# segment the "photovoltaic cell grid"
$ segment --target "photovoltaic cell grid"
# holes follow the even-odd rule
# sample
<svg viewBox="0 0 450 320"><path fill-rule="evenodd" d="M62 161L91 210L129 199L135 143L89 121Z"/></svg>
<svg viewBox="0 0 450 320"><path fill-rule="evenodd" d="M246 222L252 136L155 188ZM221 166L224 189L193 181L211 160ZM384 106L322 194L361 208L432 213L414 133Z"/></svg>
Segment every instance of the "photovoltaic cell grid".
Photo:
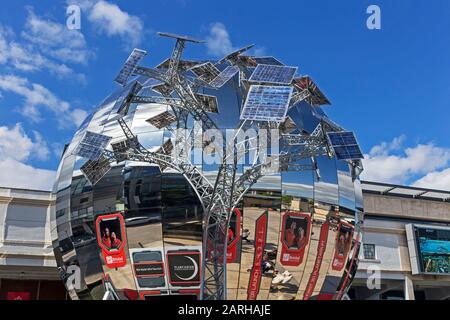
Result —
<svg viewBox="0 0 450 320"><path fill-rule="evenodd" d="M219 75L210 82L210 86L214 87L215 88L220 88L232 78L235 74L239 72L239 68L236 66L228 66L227 68L222 71Z"/></svg>
<svg viewBox="0 0 450 320"><path fill-rule="evenodd" d="M298 67L293 67L272 65L258 64L256 68L253 72L249 79L250 82L259 82L279 84L287 84L285 85L291 84Z"/></svg>
<svg viewBox="0 0 450 320"><path fill-rule="evenodd" d="M88 131L86 131L85 135L75 150L74 154L88 159L95 160L99 158L110 141L111 137L95 133Z"/></svg>
<svg viewBox="0 0 450 320"><path fill-rule="evenodd" d="M250 89L240 117L241 120L268 121L283 122L285 119L290 99L294 88L290 86L270 86L252 85Z"/></svg>
<svg viewBox="0 0 450 320"><path fill-rule="evenodd" d="M85 176L91 183L93 185L95 185L111 168L109 161L106 157L102 156L97 160L88 160L80 169L81 171Z"/></svg>
<svg viewBox="0 0 450 320"><path fill-rule="evenodd" d="M172 141L169 138L157 151L157 153L168 155L170 155L172 152L174 148Z"/></svg>
<svg viewBox="0 0 450 320"><path fill-rule="evenodd" d="M202 105L205 112L216 113L218 113L218 106L217 97L215 96L206 95L200 94L196 94L196 96L199 101Z"/></svg>
<svg viewBox="0 0 450 320"><path fill-rule="evenodd" d="M211 62L207 62L202 64L201 64L190 69L193 73L199 77L199 78L208 83L210 82L220 74L220 72Z"/></svg>
<svg viewBox="0 0 450 320"><path fill-rule="evenodd" d="M253 58L257 64L274 65L283 66L285 65L278 60L272 56L268 56L266 57L255 57Z"/></svg>
<svg viewBox="0 0 450 320"><path fill-rule="evenodd" d="M337 159L342 160L351 160L362 159L364 158L355 137L353 132L328 132L327 134L330 144L333 149Z"/></svg>
<svg viewBox="0 0 450 320"><path fill-rule="evenodd" d="M165 128L171 124L176 121L176 117L171 113L167 111L164 112L156 116L146 120L148 122L152 125L159 129Z"/></svg>
<svg viewBox="0 0 450 320"><path fill-rule="evenodd" d="M123 86L125 86L129 77L132 75L136 67L139 62L147 53L146 51L138 49L135 48L126 61L118 76L116 77L115 82Z"/></svg>

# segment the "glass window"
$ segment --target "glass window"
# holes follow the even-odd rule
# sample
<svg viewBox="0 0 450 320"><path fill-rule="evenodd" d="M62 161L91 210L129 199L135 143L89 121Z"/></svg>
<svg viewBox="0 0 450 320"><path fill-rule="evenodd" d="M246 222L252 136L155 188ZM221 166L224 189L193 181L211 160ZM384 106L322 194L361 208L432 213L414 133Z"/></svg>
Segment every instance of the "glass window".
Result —
<svg viewBox="0 0 450 320"><path fill-rule="evenodd" d="M375 251L375 244L363 244L363 249L364 259L373 260L377 259L376 258Z"/></svg>

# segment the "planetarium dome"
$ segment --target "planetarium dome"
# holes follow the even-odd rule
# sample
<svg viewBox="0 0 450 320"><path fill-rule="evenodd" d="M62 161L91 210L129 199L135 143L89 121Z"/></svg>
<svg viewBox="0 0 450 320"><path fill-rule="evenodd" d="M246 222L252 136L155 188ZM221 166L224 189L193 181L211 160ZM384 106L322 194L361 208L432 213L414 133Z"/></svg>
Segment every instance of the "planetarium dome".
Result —
<svg viewBox="0 0 450 320"><path fill-rule="evenodd" d="M155 67L143 67L151 61L144 50L135 49L116 78L120 88L105 99L85 120L66 147L59 166L55 183L56 205L52 217L52 232L54 251L63 281L73 299L150 299L161 296L184 295L188 298L209 299L301 299L342 299L356 273L363 208L359 178L362 156L353 133L345 130L329 118L322 109L329 101L309 76L298 74L297 67L287 66L274 57L259 57L248 54L250 46L229 54L219 61L181 60L184 47L200 41L169 34L160 34L174 40L175 46L172 56Z"/></svg>

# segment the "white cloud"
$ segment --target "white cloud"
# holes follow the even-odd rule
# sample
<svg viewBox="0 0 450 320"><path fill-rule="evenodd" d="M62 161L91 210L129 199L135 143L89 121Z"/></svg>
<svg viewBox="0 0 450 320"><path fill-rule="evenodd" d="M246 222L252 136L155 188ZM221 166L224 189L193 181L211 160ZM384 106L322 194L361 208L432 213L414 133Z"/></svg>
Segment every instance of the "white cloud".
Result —
<svg viewBox="0 0 450 320"><path fill-rule="evenodd" d="M53 58L67 63L86 64L94 55L93 51L88 49L83 34L78 30L69 30L65 25L46 19L44 19L35 14L32 8L27 8L28 14L24 29L21 34L24 39L38 48L47 55Z"/></svg>
<svg viewBox="0 0 450 320"><path fill-rule="evenodd" d="M0 159L0 172L3 172L0 176L0 185L4 187L22 188L27 189L47 190L51 190L55 176L55 171L43 169L35 168L34 167L23 163L11 158Z"/></svg>
<svg viewBox="0 0 450 320"><path fill-rule="evenodd" d="M81 109L72 109L69 103L60 99L45 87L40 84L30 82L25 78L12 75L0 75L0 90L14 93L23 97L25 101L21 111L23 115L34 122L38 122L42 120L41 113L38 107L44 107L55 114L57 120L61 128L70 127L74 125L79 126L84 118L87 114L87 112Z"/></svg>
<svg viewBox="0 0 450 320"><path fill-rule="evenodd" d="M450 168L448 168L443 170L431 172L427 174L413 183L413 186L422 187L426 188L442 190L446 190L450 191Z"/></svg>
<svg viewBox="0 0 450 320"><path fill-rule="evenodd" d="M228 32L224 24L219 22L217 22L212 24L210 30L209 35L206 39L207 43L208 53L211 55L219 57L219 56L223 56L230 53L236 49L233 46Z"/></svg>
<svg viewBox="0 0 450 320"><path fill-rule="evenodd" d="M0 173L0 185L10 187L38 189L43 189L50 190L55 176L55 172L50 170L40 169L35 168L25 163L27 160L35 158L42 160L48 159L49 155L49 151L47 144L37 132L34 132L34 139L30 138L23 129L20 122L13 127L9 128L4 126L0 127Z"/></svg>
<svg viewBox="0 0 450 320"><path fill-rule="evenodd" d="M120 7L114 4L102 0L97 2L91 7L87 1L83 4L86 8L90 7L89 12L88 20L93 23L95 27L99 32L104 33L109 37L118 36L122 38L128 46L134 46L140 43L143 38L144 25L140 18L132 15L120 9Z"/></svg>
<svg viewBox="0 0 450 320"><path fill-rule="evenodd" d="M31 138L25 133L20 123L17 123L13 128L9 128L4 126L0 127L0 158L12 158L16 160L21 161L28 159L35 152L39 159L45 160L48 155L48 149L45 144L39 135L34 143ZM42 153L39 149L43 149Z"/></svg>
<svg viewBox="0 0 450 320"><path fill-rule="evenodd" d="M448 166L450 159L450 149L435 146L433 143L419 144L413 147L405 148L404 151L400 151L405 136L401 136L388 143L384 142L373 147L369 154L365 155L363 162L365 169L362 175L362 179L389 183L406 183L411 179L417 176L426 175L434 171L439 170Z"/></svg>
<svg viewBox="0 0 450 320"><path fill-rule="evenodd" d="M84 75L75 73L74 70L63 63L58 63L42 54L39 51L35 46L29 43L20 43L15 40L14 32L9 28L0 25L0 64L5 64L20 71L27 72L35 72L44 70L48 70L53 74L60 78L68 78L70 77L83 82L85 81Z"/></svg>
<svg viewBox="0 0 450 320"><path fill-rule="evenodd" d="M233 46L230 36L224 24L220 22L216 22L210 25L209 34L206 38L208 53L209 54L216 57L221 57L226 55L238 49L238 47ZM245 53L251 55L258 56L262 56L266 55L266 51L265 47L260 47L256 46Z"/></svg>

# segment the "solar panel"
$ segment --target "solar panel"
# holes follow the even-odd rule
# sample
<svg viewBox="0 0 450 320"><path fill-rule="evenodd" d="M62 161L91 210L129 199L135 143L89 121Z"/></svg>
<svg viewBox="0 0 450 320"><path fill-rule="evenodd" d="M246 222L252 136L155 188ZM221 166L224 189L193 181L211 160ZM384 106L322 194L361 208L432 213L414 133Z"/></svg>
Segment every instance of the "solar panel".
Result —
<svg viewBox="0 0 450 320"><path fill-rule="evenodd" d="M355 137L353 132L328 132L327 134L330 144L333 149L337 159L342 160L351 160L362 159L364 158Z"/></svg>
<svg viewBox="0 0 450 320"><path fill-rule="evenodd" d="M88 159L95 160L99 158L103 152L103 151L110 141L111 137L95 133L88 131L86 131L85 135L77 147L74 151L74 154Z"/></svg>
<svg viewBox="0 0 450 320"><path fill-rule="evenodd" d="M255 61L254 57L250 56L241 56L243 55L237 57L237 58L241 64L242 64L247 67L255 67L257 66L257 62Z"/></svg>
<svg viewBox="0 0 450 320"><path fill-rule="evenodd" d="M227 55L217 63L221 64L226 60L233 60L235 59L244 52L252 48L254 46L253 44L239 49Z"/></svg>
<svg viewBox="0 0 450 320"><path fill-rule="evenodd" d="M210 82L220 74L220 72L211 62L207 62L193 67L190 70L202 80L208 83Z"/></svg>
<svg viewBox="0 0 450 320"><path fill-rule="evenodd" d="M136 136L132 138L120 141L116 143L112 143L111 146L113 150L114 156L117 162L118 163L124 161L128 159L127 153L130 149L132 150L138 148L139 144L139 143Z"/></svg>
<svg viewBox="0 0 450 320"><path fill-rule="evenodd" d="M220 88L226 83L236 74L239 72L239 68L236 66L229 66L223 70L220 74L209 83L210 86L214 88Z"/></svg>
<svg viewBox="0 0 450 320"><path fill-rule="evenodd" d="M287 116L285 120L280 126L280 130L285 134L291 133L293 131L297 129L297 125L296 124L290 116Z"/></svg>
<svg viewBox="0 0 450 320"><path fill-rule="evenodd" d="M255 57L253 58L257 64L273 65L284 66L284 64L272 56L268 56L264 57Z"/></svg>
<svg viewBox="0 0 450 320"><path fill-rule="evenodd" d="M105 156L101 156L98 160L88 160L80 169L81 171L90 182L93 185L97 184L97 182L101 180L101 179L111 168L109 161Z"/></svg>
<svg viewBox="0 0 450 320"><path fill-rule="evenodd" d="M302 76L304 77L297 78L293 80L293 82L294 86L298 88L300 91L304 90L308 90L310 94L305 100L312 105L330 105L331 103L326 97L312 80L309 76Z"/></svg>
<svg viewBox="0 0 450 320"><path fill-rule="evenodd" d="M249 90L240 118L242 120L268 121L283 122L285 119L290 99L294 88L290 86L272 86L252 85Z"/></svg>
<svg viewBox="0 0 450 320"><path fill-rule="evenodd" d="M177 120L177 118L171 113L167 111L164 112L156 116L146 120L148 122L152 125L159 129L165 128Z"/></svg>
<svg viewBox="0 0 450 320"><path fill-rule="evenodd" d="M297 70L297 67L280 66L274 65L258 64L256 68L253 72L249 79L250 82L268 83L279 84L290 84Z"/></svg>
<svg viewBox="0 0 450 320"><path fill-rule="evenodd" d="M157 153L168 155L170 155L172 152L174 147L172 142L169 138L157 151Z"/></svg>
<svg viewBox="0 0 450 320"><path fill-rule="evenodd" d="M114 81L123 86L125 86L129 77L132 75L136 67L139 62L147 53L146 51L139 49L135 48L130 55L123 66L118 75L115 79L116 80Z"/></svg>
<svg viewBox="0 0 450 320"><path fill-rule="evenodd" d="M196 96L199 101L202 105L203 109L205 112L218 113L218 106L217 97L215 96L206 95L200 94L196 94Z"/></svg>

